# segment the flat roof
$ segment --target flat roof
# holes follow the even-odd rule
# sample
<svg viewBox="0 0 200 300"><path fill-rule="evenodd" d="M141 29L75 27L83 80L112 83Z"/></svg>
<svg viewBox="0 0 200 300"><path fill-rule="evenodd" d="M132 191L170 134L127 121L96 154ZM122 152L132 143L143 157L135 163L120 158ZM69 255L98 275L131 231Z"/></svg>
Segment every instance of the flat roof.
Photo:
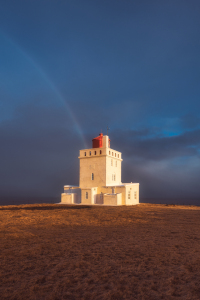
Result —
<svg viewBox="0 0 200 300"><path fill-rule="evenodd" d="M123 184L115 185L108 185L103 187L122 187L128 185L137 185L140 183L121 183Z"/></svg>
<svg viewBox="0 0 200 300"><path fill-rule="evenodd" d="M74 187L79 188L79 186L71 185L64 185L64 187Z"/></svg>

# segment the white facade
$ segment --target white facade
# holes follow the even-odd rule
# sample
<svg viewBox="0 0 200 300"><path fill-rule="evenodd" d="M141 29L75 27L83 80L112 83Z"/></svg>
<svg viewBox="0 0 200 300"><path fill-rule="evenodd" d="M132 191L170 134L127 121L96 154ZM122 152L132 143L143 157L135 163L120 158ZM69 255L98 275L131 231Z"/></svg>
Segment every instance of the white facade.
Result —
<svg viewBox="0 0 200 300"><path fill-rule="evenodd" d="M70 186L68 185L64 186L64 193L61 194L61 203L72 204L86 204L91 205L95 204L108 205L132 205L139 204L139 183L121 183L121 170L122 156L120 152L110 148L110 141L108 136L100 134L101 135L93 140L97 140L92 144L99 146L95 148L80 150L79 158L80 162L79 181L79 186Z"/></svg>

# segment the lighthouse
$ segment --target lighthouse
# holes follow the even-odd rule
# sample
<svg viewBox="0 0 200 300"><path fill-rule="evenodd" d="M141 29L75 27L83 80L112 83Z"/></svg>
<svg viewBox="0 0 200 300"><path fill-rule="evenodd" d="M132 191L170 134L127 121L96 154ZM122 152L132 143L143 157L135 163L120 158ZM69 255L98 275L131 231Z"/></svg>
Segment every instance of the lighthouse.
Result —
<svg viewBox="0 0 200 300"><path fill-rule="evenodd" d="M82 204L93 205L97 204L102 205L132 205L139 204L139 183L122 183L121 179L121 175L122 153L110 148L110 140L108 136L101 133L98 136L92 140L92 148L80 150L79 157L80 164L79 175L79 186L64 185L64 193L61 194L61 203L72 204Z"/></svg>

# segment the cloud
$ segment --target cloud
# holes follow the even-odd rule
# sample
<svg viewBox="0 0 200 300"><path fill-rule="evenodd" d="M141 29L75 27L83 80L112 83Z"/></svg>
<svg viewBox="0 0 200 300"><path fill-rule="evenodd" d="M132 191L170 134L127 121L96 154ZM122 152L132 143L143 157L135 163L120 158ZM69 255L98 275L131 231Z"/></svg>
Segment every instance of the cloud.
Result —
<svg viewBox="0 0 200 300"><path fill-rule="evenodd" d="M147 128L140 130L115 130L112 134L114 141L114 146L119 149L122 145L126 152L126 157L134 157L139 159L150 160L155 160L155 161L163 159L179 157L192 156L199 156L200 138L200 129L198 129L182 132L184 133L174 136L163 136L162 131L157 128Z"/></svg>
<svg viewBox="0 0 200 300"><path fill-rule="evenodd" d="M172 197L200 197L199 185L200 167L200 130L196 129L191 131L186 131L177 136L168 137L163 137L157 127L154 131L153 127L152 129L134 130L117 130L112 134L111 145L114 149L118 149L122 152L124 160L122 166L122 178L123 182L140 182L140 196L150 198L157 197L163 198Z"/></svg>
<svg viewBox="0 0 200 300"><path fill-rule="evenodd" d="M17 194L22 195L27 194L33 196L56 196L62 192L63 184L78 184L78 161L77 157L82 144L80 137L76 132L70 118L60 109L35 106L33 104L21 107L16 113L14 119L5 121L0 124L0 138L1 142L0 153L2 160L0 171L0 179L1 177L0 188L1 194L9 195L13 195Z"/></svg>
<svg viewBox="0 0 200 300"><path fill-rule="evenodd" d="M181 121L181 124L184 129L186 128L187 129L192 129L200 126L200 117L196 115L192 114L188 114L184 116L183 116L180 121Z"/></svg>

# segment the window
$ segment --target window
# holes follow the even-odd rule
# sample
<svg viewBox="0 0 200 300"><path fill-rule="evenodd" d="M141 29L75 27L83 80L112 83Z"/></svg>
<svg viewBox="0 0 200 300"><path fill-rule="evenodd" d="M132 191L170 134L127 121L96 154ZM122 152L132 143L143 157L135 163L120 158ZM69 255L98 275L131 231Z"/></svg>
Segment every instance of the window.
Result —
<svg viewBox="0 0 200 300"><path fill-rule="evenodd" d="M91 150L89 153L91 157Z"/></svg>
<svg viewBox="0 0 200 300"><path fill-rule="evenodd" d="M115 156L116 158L116 154L115 152Z"/></svg>
<svg viewBox="0 0 200 300"><path fill-rule="evenodd" d="M119 155L118 153L118 157L119 159Z"/></svg>
<svg viewBox="0 0 200 300"><path fill-rule="evenodd" d="M134 199L137 199L137 192L135 190L134 195Z"/></svg>
<svg viewBox="0 0 200 300"><path fill-rule="evenodd" d="M101 192L100 197L101 201L103 198L103 193Z"/></svg>
<svg viewBox="0 0 200 300"><path fill-rule="evenodd" d="M86 156L86 152L85 151L84 156Z"/></svg>
<svg viewBox="0 0 200 300"><path fill-rule="evenodd" d="M114 182L116 179L116 175L114 173Z"/></svg>
<svg viewBox="0 0 200 300"><path fill-rule="evenodd" d="M117 161L116 159L115 165L117 168Z"/></svg>
<svg viewBox="0 0 200 300"><path fill-rule="evenodd" d="M111 158L111 166L113 166L113 160Z"/></svg>
<svg viewBox="0 0 200 300"><path fill-rule="evenodd" d="M86 192L85 195L85 199L88 199L88 192Z"/></svg>
<svg viewBox="0 0 200 300"><path fill-rule="evenodd" d="M113 157L113 153L112 151L112 155Z"/></svg>
<svg viewBox="0 0 200 300"><path fill-rule="evenodd" d="M113 180L113 173L112 175L112 182Z"/></svg>
<svg viewBox="0 0 200 300"><path fill-rule="evenodd" d="M96 155L96 151L94 151L94 155Z"/></svg>
<svg viewBox="0 0 200 300"><path fill-rule="evenodd" d="M100 154L102 154L102 151L100 149Z"/></svg>
<svg viewBox="0 0 200 300"><path fill-rule="evenodd" d="M94 180L94 173L92 173L91 176L91 180Z"/></svg>
<svg viewBox="0 0 200 300"><path fill-rule="evenodd" d="M128 191L128 199L132 198L131 197L131 191Z"/></svg>
<svg viewBox="0 0 200 300"><path fill-rule="evenodd" d="M109 154L110 156L110 152L109 150Z"/></svg>

